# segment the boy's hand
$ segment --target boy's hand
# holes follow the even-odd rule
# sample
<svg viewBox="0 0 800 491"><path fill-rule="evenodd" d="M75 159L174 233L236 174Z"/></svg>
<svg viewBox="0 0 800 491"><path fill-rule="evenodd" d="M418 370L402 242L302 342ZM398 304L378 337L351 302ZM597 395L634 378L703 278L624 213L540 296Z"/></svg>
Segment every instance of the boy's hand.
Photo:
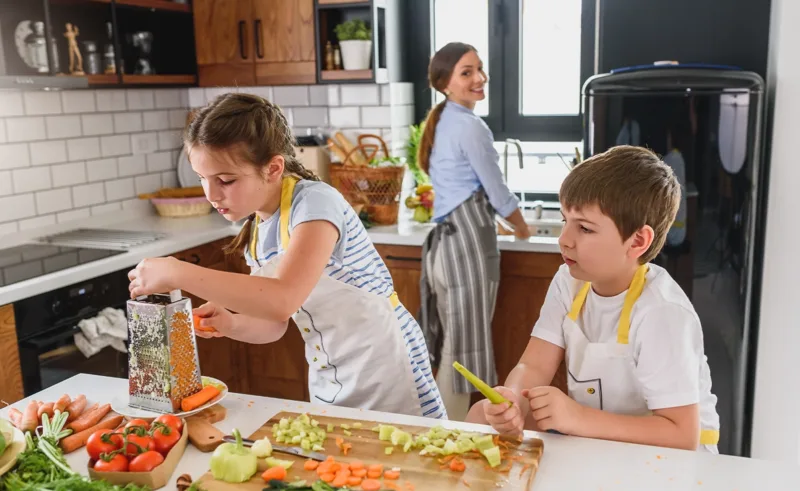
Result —
<svg viewBox="0 0 800 491"><path fill-rule="evenodd" d="M531 413L538 426L542 431L555 430L565 434L578 434L577 429L583 416L583 407L559 389L551 386L544 386L523 390L522 396L529 398Z"/></svg>
<svg viewBox="0 0 800 491"><path fill-rule="evenodd" d="M517 435L523 432L524 419L517 401L518 397L512 390L505 387L494 387L500 394L513 403L511 407L506 403L498 404L494 404L487 400L484 403L484 415L488 423L497 431L502 434L511 435Z"/></svg>

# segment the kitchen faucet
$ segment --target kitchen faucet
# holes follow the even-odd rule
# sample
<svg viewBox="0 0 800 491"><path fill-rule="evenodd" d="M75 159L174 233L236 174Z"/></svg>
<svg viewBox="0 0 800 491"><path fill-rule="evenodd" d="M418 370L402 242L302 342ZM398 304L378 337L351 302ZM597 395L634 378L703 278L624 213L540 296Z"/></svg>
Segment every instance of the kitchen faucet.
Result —
<svg viewBox="0 0 800 491"><path fill-rule="evenodd" d="M504 178L507 184L508 180L508 151L509 145L514 145L517 150L519 162L519 168L523 170L523 153L520 140L516 139L507 138L505 141L504 150Z"/></svg>

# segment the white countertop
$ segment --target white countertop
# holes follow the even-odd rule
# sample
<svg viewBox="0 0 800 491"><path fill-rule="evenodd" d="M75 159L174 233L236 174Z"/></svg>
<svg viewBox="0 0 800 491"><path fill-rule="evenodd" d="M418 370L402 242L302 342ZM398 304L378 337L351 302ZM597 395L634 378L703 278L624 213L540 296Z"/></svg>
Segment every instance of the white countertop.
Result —
<svg viewBox="0 0 800 491"><path fill-rule="evenodd" d="M800 479L800 467L783 463L613 442L531 432L526 432L526 437L539 437L545 442L545 451L533 486L533 490L618 491L762 491L796 490ZM329 406L316 406L306 403L238 394L230 394L222 403L227 409L227 418L215 426L228 434L235 428L239 428L243 435L250 435L279 411L288 410L318 414L324 409L326 415L392 424L430 426L437 424L437 420ZM31 397L38 400L55 400L65 392L73 396L83 392L90 402L108 402L115 397L127 397L127 380L86 375L79 375ZM197 480L207 471L210 455L199 452L190 444L164 490L174 491L176 477L187 473ZM74 469L86 475L87 456L84 449L67 455L67 462ZM445 421L445 426L488 432L488 427ZM22 411L29 400L25 399L13 405ZM0 411L0 416L7 417L7 407Z"/></svg>

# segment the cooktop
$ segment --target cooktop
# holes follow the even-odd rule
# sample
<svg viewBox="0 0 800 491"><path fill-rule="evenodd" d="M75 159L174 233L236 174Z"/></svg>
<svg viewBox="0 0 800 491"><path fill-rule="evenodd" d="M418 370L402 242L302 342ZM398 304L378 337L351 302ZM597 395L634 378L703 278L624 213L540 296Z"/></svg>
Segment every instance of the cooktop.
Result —
<svg viewBox="0 0 800 491"><path fill-rule="evenodd" d="M33 278L115 255L124 253L126 251L93 248L36 244L25 244L14 247L0 250L0 287L16 283Z"/></svg>

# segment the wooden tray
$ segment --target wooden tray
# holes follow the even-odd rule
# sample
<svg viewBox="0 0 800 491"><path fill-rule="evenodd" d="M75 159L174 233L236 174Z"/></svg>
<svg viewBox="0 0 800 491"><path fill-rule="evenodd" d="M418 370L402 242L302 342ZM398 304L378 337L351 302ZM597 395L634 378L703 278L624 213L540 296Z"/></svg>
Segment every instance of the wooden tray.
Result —
<svg viewBox="0 0 800 491"><path fill-rule="evenodd" d="M419 455L419 450L404 453L400 447L396 447L391 455L385 455L384 450L390 443L378 440L378 434L370 430L380 423L312 415L324 429L329 423L335 425L334 432L329 432L325 444L325 453L333 456L340 462L362 461L366 465L378 463L383 464L385 469L401 468L400 479L393 482L397 489L410 489L407 483L412 484L415 491L471 490L476 491L505 489L510 490L530 490L543 453L543 441L539 439L527 439L520 445L512 444L509 455L514 457L513 466L509 472L501 473L487 467L484 459L464 459L467 469L462 473L453 472L448 469L441 469L438 459ZM259 459L259 471L250 481L239 484L231 484L215 480L209 471L199 479L200 486L207 491L262 491L266 484L260 476L266 468L264 459ZM274 458L296 462L288 472L287 482L302 478L310 483L318 479L317 473L303 470L303 458L285 454L273 453ZM298 413L280 412L248 438L257 439L268 436L272 442L272 426L284 417L298 417ZM334 443L337 436L353 444L346 458ZM428 428L414 426L394 425L403 430L415 434L428 431ZM345 436L341 427L343 423L351 425L356 422L363 424L361 429L351 428L352 436ZM504 461L500 467L507 467L508 461Z"/></svg>

